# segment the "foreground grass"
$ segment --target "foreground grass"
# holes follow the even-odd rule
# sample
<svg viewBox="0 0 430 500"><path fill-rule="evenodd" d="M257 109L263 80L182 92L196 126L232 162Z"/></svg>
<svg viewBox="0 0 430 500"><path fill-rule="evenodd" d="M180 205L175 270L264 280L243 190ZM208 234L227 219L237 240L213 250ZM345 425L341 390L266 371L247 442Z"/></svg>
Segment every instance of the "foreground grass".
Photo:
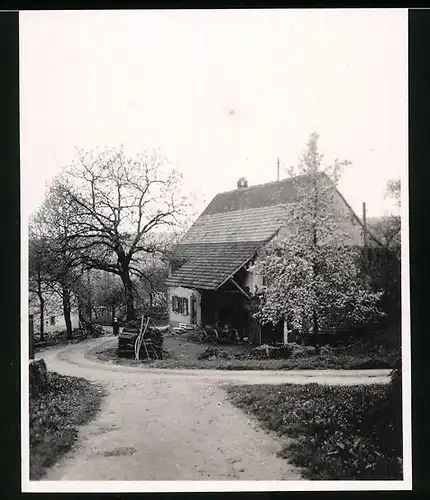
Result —
<svg viewBox="0 0 430 500"><path fill-rule="evenodd" d="M30 398L30 479L34 480L42 478L47 468L54 464L61 456L71 448L77 437L79 426L84 424L94 417L100 406L104 391L99 387L81 378L63 376L56 373L48 373L48 387L44 392Z"/></svg>
<svg viewBox="0 0 430 500"><path fill-rule="evenodd" d="M295 438L292 444L287 445L280 455L302 468L304 477L310 479L331 480L335 479L346 480L402 480L402 465L401 398L395 395L390 386L366 386L332 387L313 384L303 386L293 385L260 385L228 386L227 390L233 403L259 419L265 427L287 437Z"/></svg>
<svg viewBox="0 0 430 500"><path fill-rule="evenodd" d="M186 358L169 358L162 360L146 360L136 361L132 358L118 358L116 347L108 348L104 348L99 351L94 351L94 356L102 361L110 361L116 364L134 366L145 366L153 368L178 369L206 369L229 370L269 370L322 369L386 369L391 368L391 361L380 359L368 354L356 355L349 354L329 355L313 355L308 357L283 359L207 359L203 360Z"/></svg>

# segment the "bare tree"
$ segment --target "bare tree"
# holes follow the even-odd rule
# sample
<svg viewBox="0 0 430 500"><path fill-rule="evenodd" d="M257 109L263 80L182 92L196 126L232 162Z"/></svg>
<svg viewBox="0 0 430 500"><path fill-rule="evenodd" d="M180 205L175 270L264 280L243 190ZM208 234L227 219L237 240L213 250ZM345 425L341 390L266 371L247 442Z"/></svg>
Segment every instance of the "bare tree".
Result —
<svg viewBox="0 0 430 500"><path fill-rule="evenodd" d="M94 303L96 307L106 308L110 311L112 323L116 316L118 309L124 305L124 289L118 276L116 276L110 273L100 272L97 278L93 277L93 283L95 284L94 295Z"/></svg>
<svg viewBox="0 0 430 500"><path fill-rule="evenodd" d="M135 319L135 292L132 280L133 274L142 275L137 263L139 254L156 254L160 252L154 233L163 228L172 227L180 223L188 207L186 200L180 193L180 176L177 172L165 170L165 161L156 154L145 152L133 158L126 155L122 148L118 150L106 150L95 152L78 150L77 160L55 182L55 186L65 204L73 208L71 222L66 240L71 253L78 253L86 267L101 270L118 275L123 283L126 300L127 320Z"/></svg>
<svg viewBox="0 0 430 500"><path fill-rule="evenodd" d="M369 222L375 234L379 237L386 248L388 250L400 261L401 255L401 219L400 215L394 213L390 213L383 217L375 218ZM400 208L401 183L399 179L389 179L386 185L385 197L391 199L396 207Z"/></svg>
<svg viewBox="0 0 430 500"><path fill-rule="evenodd" d="M40 340L44 341L45 296L48 274L48 269L49 265L46 252L47 246L46 241L35 233L35 228L30 227L29 250L29 292L35 294L38 300L39 306L40 332Z"/></svg>
<svg viewBox="0 0 430 500"><path fill-rule="evenodd" d="M57 185L55 183L49 190L42 206L34 215L32 219L33 228L37 227L40 236L39 241L43 241L44 265L44 283L47 288L61 298L64 318L66 326L67 338L71 339L73 334L72 330L71 315L73 289L82 272L82 260L80 255L68 246L68 239L71 228L71 205L63 199Z"/></svg>

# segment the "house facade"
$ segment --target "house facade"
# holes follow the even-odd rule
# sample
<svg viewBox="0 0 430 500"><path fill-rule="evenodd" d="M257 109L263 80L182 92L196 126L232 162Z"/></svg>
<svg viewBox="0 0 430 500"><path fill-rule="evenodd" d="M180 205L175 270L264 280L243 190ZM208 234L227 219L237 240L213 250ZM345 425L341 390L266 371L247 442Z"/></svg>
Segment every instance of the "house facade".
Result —
<svg viewBox="0 0 430 500"><path fill-rule="evenodd" d="M288 334L286 324L271 326L257 324L250 309L252 298L264 286L263 277L254 274L248 269L258 256L258 251L274 239L287 237L295 229L289 218L293 204L299 199L297 182L307 182L307 175L265 184L249 187L241 181L235 190L218 194L211 202L189 230L175 249L166 283L168 287L169 322L171 328L181 324L194 324L200 326L219 324L232 326L256 343L285 340ZM330 183L333 194L333 201L340 229L345 236L345 244L363 245L363 224L328 178L324 175L324 180Z"/></svg>
<svg viewBox="0 0 430 500"><path fill-rule="evenodd" d="M64 331L66 330L66 325L62 308L61 300L52 293L51 294L45 293L44 328L44 333L54 333ZM40 314L39 301L35 293L30 292L29 297L29 320L35 334L40 334ZM71 318L72 329L79 328L79 316L76 306L72 305Z"/></svg>
<svg viewBox="0 0 430 500"><path fill-rule="evenodd" d="M59 332L66 331L66 325L63 313L60 311L50 311L44 318L44 333L54 333ZM40 313L35 311L30 313L30 319L33 323L33 332L36 334L40 333ZM71 312L71 319L72 329L75 329L79 327L79 317L77 312Z"/></svg>

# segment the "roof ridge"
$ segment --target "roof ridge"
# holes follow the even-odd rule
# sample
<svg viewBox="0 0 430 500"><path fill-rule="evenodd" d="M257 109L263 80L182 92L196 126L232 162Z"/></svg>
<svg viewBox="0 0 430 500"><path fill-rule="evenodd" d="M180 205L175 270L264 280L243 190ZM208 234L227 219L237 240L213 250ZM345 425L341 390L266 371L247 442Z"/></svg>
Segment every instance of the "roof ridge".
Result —
<svg viewBox="0 0 430 500"><path fill-rule="evenodd" d="M238 191L242 192L256 188L260 188L261 187L275 184L284 183L288 181L293 181L296 179L301 178L308 177L313 174L300 174L295 176L282 179L275 181L268 182L257 184L255 184L250 186L238 188L232 190L219 192L214 196L216 197L223 194L234 193L232 192ZM325 172L318 172L318 175L326 175Z"/></svg>

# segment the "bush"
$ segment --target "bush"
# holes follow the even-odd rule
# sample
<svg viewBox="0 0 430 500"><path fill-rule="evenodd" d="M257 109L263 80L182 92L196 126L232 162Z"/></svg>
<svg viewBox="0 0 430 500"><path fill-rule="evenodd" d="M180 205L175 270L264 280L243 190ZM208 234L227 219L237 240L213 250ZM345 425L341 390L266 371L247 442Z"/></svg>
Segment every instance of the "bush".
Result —
<svg viewBox="0 0 430 500"><path fill-rule="evenodd" d="M232 355L221 349L214 347L210 346L208 347L207 347L205 351L198 356L199 361L200 360L204 360L209 359L209 360L218 359L234 359L236 358Z"/></svg>
<svg viewBox="0 0 430 500"><path fill-rule="evenodd" d="M316 354L316 350L314 346L308 345L301 345L296 343L292 343L288 345L290 354L290 356L295 358L298 357L308 357L308 356Z"/></svg>

